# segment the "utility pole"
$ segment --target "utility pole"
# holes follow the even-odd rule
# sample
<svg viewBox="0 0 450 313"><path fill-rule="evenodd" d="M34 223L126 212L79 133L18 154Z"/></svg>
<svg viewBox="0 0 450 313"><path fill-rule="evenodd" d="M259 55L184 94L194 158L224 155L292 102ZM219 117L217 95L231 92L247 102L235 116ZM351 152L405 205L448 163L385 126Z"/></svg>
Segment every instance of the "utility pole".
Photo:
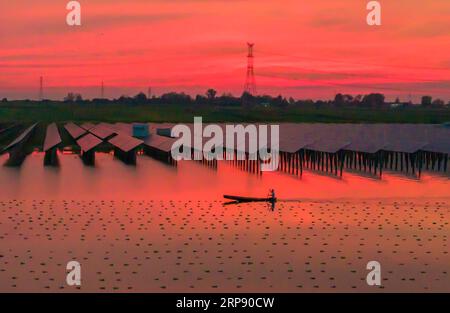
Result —
<svg viewBox="0 0 450 313"><path fill-rule="evenodd" d="M247 70L246 81L244 89L244 91L251 95L256 95L256 86L254 72L254 58L253 51L254 43L247 43L248 48L247 63Z"/></svg>
<svg viewBox="0 0 450 313"><path fill-rule="evenodd" d="M43 87L43 78L44 77L40 76L40 82L39 91L38 100L41 101L42 101L44 96Z"/></svg>

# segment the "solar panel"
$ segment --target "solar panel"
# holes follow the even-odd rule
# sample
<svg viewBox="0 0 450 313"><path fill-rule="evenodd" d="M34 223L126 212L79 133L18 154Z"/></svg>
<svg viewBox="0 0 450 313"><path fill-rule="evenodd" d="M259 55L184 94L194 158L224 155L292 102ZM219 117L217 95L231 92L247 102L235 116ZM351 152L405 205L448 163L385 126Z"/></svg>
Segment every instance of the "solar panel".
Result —
<svg viewBox="0 0 450 313"><path fill-rule="evenodd" d="M80 126L87 131L88 131L96 126L94 125L96 124L90 123L84 123Z"/></svg>
<svg viewBox="0 0 450 313"><path fill-rule="evenodd" d="M128 152L138 147L142 144L143 144L143 141L127 135L121 133L109 140L109 144L110 143L124 152Z"/></svg>
<svg viewBox="0 0 450 313"><path fill-rule="evenodd" d="M46 152L58 145L62 142L58 129L57 125L55 123L51 123L53 124L48 125L46 135L44 142L44 152Z"/></svg>
<svg viewBox="0 0 450 313"><path fill-rule="evenodd" d="M11 124L5 125L2 124L0 127L0 134L1 134L13 128L14 128L15 124Z"/></svg>
<svg viewBox="0 0 450 313"><path fill-rule="evenodd" d="M159 150L167 152L171 152L172 148L174 145L174 144L178 139L171 138L167 138L167 139L162 141L157 147Z"/></svg>
<svg viewBox="0 0 450 313"><path fill-rule="evenodd" d="M322 152L331 153L335 153L345 148L350 145L350 142L346 141L338 141L330 139L320 139L320 140L306 146L307 149Z"/></svg>
<svg viewBox="0 0 450 313"><path fill-rule="evenodd" d="M3 151L5 151L9 150L15 146L20 143L33 131L37 124L38 123L34 124L29 127L16 138L16 139L3 149Z"/></svg>
<svg viewBox="0 0 450 313"><path fill-rule="evenodd" d="M437 127L437 128L433 130L433 135L429 136L428 143L423 149L425 151L439 153L450 154L450 130L449 128L441 127Z"/></svg>
<svg viewBox="0 0 450 313"><path fill-rule="evenodd" d="M174 143L179 139L175 138L172 138L153 134L148 137L144 139L144 144L152 148L155 148L161 151L168 153L170 152Z"/></svg>
<svg viewBox="0 0 450 313"><path fill-rule="evenodd" d="M89 130L90 133L98 137L99 138L104 140L110 137L115 135L119 132L113 129L109 126L104 124L99 124Z"/></svg>
<svg viewBox="0 0 450 313"><path fill-rule="evenodd" d="M341 131L342 140L350 141L350 144L344 149L349 151L360 152L373 154L385 148L386 144L385 140L380 131L380 128L377 128L376 125L354 124L345 124L345 130Z"/></svg>
<svg viewBox="0 0 450 313"><path fill-rule="evenodd" d="M115 123L117 124L113 124L109 127L116 131L127 135L130 136L134 135L133 134L132 128L132 124L124 123Z"/></svg>
<svg viewBox="0 0 450 313"><path fill-rule="evenodd" d="M391 142L386 145L384 150L389 151L407 153L414 153L422 149L427 146L426 142L411 141L405 142L397 142L393 141L395 142Z"/></svg>
<svg viewBox="0 0 450 313"><path fill-rule="evenodd" d="M103 141L91 134L87 134L79 139L77 142L83 152L88 152L96 147L102 143Z"/></svg>
<svg viewBox="0 0 450 313"><path fill-rule="evenodd" d="M84 129L73 123L67 123L64 127L69 133L72 138L76 140L77 139L84 135L87 131Z"/></svg>

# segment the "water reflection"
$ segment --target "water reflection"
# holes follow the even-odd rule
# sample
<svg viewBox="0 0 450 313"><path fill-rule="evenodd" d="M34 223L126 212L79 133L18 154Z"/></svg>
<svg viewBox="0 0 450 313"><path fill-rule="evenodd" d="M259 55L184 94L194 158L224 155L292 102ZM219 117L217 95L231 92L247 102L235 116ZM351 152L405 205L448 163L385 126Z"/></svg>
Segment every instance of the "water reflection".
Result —
<svg viewBox="0 0 450 313"><path fill-rule="evenodd" d="M136 167L127 166L110 154L97 153L95 167L84 166L78 155L59 154L60 167L43 167L44 154L40 153L32 153L19 168L0 167L0 197L4 199L90 199L95 200L110 199L131 200L129 199L222 200L223 194L233 194L260 197L267 195L267 191L273 188L277 191L277 198L284 200L295 200L353 198L359 199L374 198L449 198L450 182L449 178L430 175L425 173L419 181L387 173L381 179L371 179L347 172L341 180L304 171L302 178L276 172L266 173L260 176L247 173L220 161L216 170L195 162L180 162L177 167L170 166L146 156L139 156ZM7 156L1 156L0 161L3 165Z"/></svg>

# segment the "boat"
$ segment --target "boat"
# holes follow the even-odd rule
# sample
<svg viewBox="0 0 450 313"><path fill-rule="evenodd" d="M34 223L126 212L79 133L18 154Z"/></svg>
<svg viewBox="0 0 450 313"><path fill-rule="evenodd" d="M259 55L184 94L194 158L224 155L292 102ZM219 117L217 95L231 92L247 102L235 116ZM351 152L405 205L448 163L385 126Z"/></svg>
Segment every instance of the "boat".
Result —
<svg viewBox="0 0 450 313"><path fill-rule="evenodd" d="M240 202L276 202L276 198L274 197L259 198L255 197L247 197L239 196L227 195L222 196L226 199L232 200Z"/></svg>

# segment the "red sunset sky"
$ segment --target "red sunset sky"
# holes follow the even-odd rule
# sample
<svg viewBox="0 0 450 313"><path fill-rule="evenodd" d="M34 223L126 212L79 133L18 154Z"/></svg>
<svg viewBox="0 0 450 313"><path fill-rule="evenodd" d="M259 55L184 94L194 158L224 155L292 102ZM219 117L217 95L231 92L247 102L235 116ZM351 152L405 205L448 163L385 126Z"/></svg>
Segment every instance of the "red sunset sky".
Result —
<svg viewBox="0 0 450 313"><path fill-rule="evenodd" d="M217 89L219 93L230 92L240 96L244 87L246 68L246 41L255 42L255 70L258 94L280 94L297 98L330 99L338 92L357 94L382 91L391 100L398 96L406 101L410 93L414 101L426 93L450 101L450 0L382 0L382 27L371 27L366 24L366 0L360 0L84 0L80 0L82 7L82 27L69 27L66 23L66 0L0 0L0 96L12 99L38 98L39 75L45 76L45 98L61 99L68 91L79 92L86 98L100 97L100 82L104 79L106 96L134 95L150 86L156 94L171 91L183 91L191 94L202 93L209 87Z"/></svg>

